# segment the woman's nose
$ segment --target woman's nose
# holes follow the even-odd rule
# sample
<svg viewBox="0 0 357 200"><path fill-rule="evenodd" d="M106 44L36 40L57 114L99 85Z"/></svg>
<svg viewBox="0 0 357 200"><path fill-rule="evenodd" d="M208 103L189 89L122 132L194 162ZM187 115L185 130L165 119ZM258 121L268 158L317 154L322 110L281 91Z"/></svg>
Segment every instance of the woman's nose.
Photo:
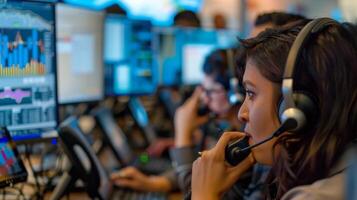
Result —
<svg viewBox="0 0 357 200"><path fill-rule="evenodd" d="M239 110L238 115L238 120L242 122L243 123L247 123L249 120L249 112L247 107L245 101L244 101Z"/></svg>

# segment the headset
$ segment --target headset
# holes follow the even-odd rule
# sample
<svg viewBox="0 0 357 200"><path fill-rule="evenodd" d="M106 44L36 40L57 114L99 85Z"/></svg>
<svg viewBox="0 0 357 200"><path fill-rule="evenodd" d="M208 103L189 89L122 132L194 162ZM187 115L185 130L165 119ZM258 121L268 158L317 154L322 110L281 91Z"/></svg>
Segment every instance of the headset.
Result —
<svg viewBox="0 0 357 200"><path fill-rule="evenodd" d="M300 57L306 43L310 41L311 38L315 36L326 28L332 25L341 25L337 22L329 18L318 18L313 20L303 27L303 28L299 33L293 43L288 55L284 71L282 85L282 97L278 104L278 109L279 119L281 124L279 128L267 138L260 142L250 146L246 137L230 144L226 147L225 154L226 161L232 165L236 165L246 157L249 155L251 149L264 143L278 136L282 133L288 131L297 134L302 134L303 130L313 124L318 115L318 108L316 102L311 94L305 91L293 91L294 79L294 73L297 66L299 56Z"/></svg>
<svg viewBox="0 0 357 200"><path fill-rule="evenodd" d="M231 105L238 105L242 104L244 100L244 96L241 91L239 85L239 81L235 74L234 65L235 67L234 60L234 50L230 48L228 49L226 49L227 59L228 68L229 78L229 86L228 99Z"/></svg>

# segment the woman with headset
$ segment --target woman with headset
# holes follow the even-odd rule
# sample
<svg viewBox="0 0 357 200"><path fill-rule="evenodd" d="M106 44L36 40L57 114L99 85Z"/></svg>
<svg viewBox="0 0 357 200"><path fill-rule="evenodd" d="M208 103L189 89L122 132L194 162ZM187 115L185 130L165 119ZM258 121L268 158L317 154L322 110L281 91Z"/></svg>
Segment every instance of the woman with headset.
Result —
<svg viewBox="0 0 357 200"><path fill-rule="evenodd" d="M194 162L192 176L192 199L220 199L239 180L242 174L256 162L271 165L272 169L266 185L265 194L267 199L344 199L344 177L347 166L344 156L349 146L356 140L357 126L357 56L356 31L351 25L338 23L330 19L315 19L307 25L305 20L277 29L269 29L261 33L257 37L240 41L245 49L246 64L238 67L242 75L241 80L246 91L246 97L238 114L239 120L247 124L243 133L237 132L224 133L213 149L203 152L201 157ZM256 144L271 136L278 129L283 130L281 134L277 134L270 140L251 149L251 154L236 166L229 165L225 160L225 150L230 141L247 136L251 145Z"/></svg>

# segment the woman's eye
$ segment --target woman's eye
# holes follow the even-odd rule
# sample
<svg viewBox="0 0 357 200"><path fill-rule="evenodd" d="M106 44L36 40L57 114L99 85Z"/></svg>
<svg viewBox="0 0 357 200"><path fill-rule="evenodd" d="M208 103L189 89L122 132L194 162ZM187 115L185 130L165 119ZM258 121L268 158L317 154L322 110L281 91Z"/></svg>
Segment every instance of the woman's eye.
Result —
<svg viewBox="0 0 357 200"><path fill-rule="evenodd" d="M253 98L255 94L255 93L249 90L246 90L246 97L248 97L248 99L253 99Z"/></svg>

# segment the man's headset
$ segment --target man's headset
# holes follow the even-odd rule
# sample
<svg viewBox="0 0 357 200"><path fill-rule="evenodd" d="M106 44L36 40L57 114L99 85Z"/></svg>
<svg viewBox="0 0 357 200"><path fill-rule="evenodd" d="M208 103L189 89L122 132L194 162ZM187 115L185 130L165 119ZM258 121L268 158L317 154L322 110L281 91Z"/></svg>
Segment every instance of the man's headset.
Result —
<svg viewBox="0 0 357 200"><path fill-rule="evenodd" d="M234 50L232 49L227 49L226 52L227 56L227 60L229 77L229 86L228 99L231 105L237 105L242 104L244 100L244 96L241 92L239 86L239 81L237 77L236 75L235 77L234 62Z"/></svg>
<svg viewBox="0 0 357 200"><path fill-rule="evenodd" d="M301 131L310 126L316 119L318 112L318 108L314 100L310 97L313 97L305 91L293 91L294 79L294 74L297 63L305 44L314 36L319 33L327 27L333 25L339 25L339 23L329 18L318 18L308 23L298 34L289 52L287 59L283 76L282 87L282 98L279 102L278 106L279 112L278 112L281 125L278 129L267 138L260 142L253 145L249 146L248 141L249 137L245 137L228 145L225 154L226 161L232 165L236 165L249 155L251 149L256 147L278 136L282 133L287 131L295 133L301 133Z"/></svg>

